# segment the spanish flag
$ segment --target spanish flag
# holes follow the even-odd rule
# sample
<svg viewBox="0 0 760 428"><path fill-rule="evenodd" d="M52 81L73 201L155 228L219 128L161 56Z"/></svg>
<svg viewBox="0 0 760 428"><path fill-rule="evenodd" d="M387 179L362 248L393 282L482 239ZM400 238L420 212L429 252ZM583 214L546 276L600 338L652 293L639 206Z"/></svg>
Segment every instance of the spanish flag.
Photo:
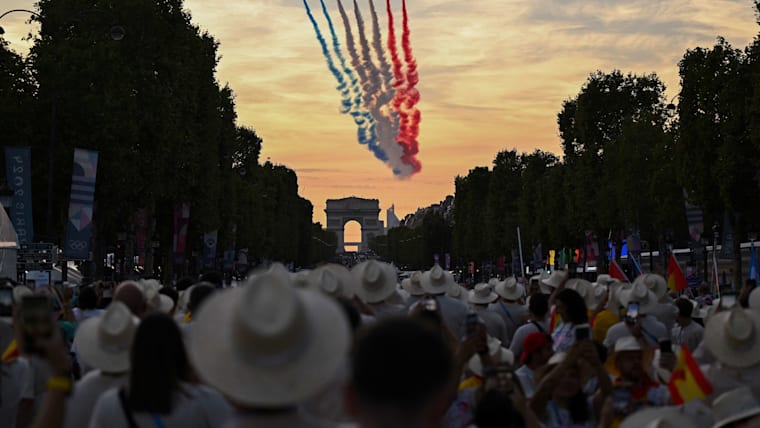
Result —
<svg viewBox="0 0 760 428"><path fill-rule="evenodd" d="M675 292L683 290L688 288L688 284L679 264L676 259L673 253L671 253L669 258L667 283L670 290Z"/></svg>
<svg viewBox="0 0 760 428"><path fill-rule="evenodd" d="M3 352L0 358L0 362L4 363L8 363L14 360L19 357L19 351L16 339L14 339Z"/></svg>
<svg viewBox="0 0 760 428"><path fill-rule="evenodd" d="M703 399L712 393L712 386L706 378L686 346L682 344L674 370L672 372L668 387L671 394L672 400L675 405L680 405L696 399Z"/></svg>

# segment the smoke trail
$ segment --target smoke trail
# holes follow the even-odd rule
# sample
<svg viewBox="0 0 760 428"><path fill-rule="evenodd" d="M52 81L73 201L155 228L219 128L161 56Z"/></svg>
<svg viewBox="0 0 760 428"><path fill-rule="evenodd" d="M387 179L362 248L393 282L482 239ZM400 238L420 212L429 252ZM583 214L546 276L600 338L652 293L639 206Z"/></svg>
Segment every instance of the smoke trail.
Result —
<svg viewBox="0 0 760 428"><path fill-rule="evenodd" d="M383 114L378 106L378 98L382 91L383 79L379 69L374 63L371 48L365 33L365 23L356 0L353 3L362 54L361 64L362 68L366 69L368 78L364 87L365 99L365 104L369 109L376 120L380 147L388 153L389 163L396 175L409 174L408 167L402 162L403 150L395 141L395 131L391 117Z"/></svg>
<svg viewBox="0 0 760 428"><path fill-rule="evenodd" d="M373 0L369 0L369 4L372 16L373 36L373 46L378 59L380 70L383 77L383 92L378 101L379 106L384 106L392 100L395 94L395 91L392 86L393 74L391 65L387 60L382 44L382 37L379 24L378 14L377 14Z"/></svg>
<svg viewBox="0 0 760 428"><path fill-rule="evenodd" d="M408 22L408 15L406 5L406 0L402 0L403 20L403 28L402 43L405 59L407 66L405 100L405 109L411 111L412 119L406 134L406 144L404 150L406 157L405 162L412 164L417 172L421 169L421 163L414 157L419 151L419 144L417 140L419 133L419 126L421 119L421 113L415 108L420 100L420 96L419 92L416 88L419 78L416 61L413 54L410 38L411 33Z"/></svg>
<svg viewBox="0 0 760 428"><path fill-rule="evenodd" d="M331 18L325 5L324 0L320 0L323 13L327 21L332 38L333 44L333 49L343 69L343 73L347 76L350 82L350 92L354 92L354 99L344 92L344 103L345 105L346 95L351 106L350 112L358 128L357 136L360 144L367 145L370 151L372 151L376 158L386 162L388 158L386 153L378 146L374 119L367 111L362 108L362 95L356 78L351 68L347 65L342 53L337 35ZM319 32L319 28L311 13L306 0L303 0L310 18L315 27L315 31ZM320 43L323 43L323 51L327 50L327 54L330 55L323 38L320 34L317 39L321 38ZM341 73L339 80L342 84L346 84Z"/></svg>

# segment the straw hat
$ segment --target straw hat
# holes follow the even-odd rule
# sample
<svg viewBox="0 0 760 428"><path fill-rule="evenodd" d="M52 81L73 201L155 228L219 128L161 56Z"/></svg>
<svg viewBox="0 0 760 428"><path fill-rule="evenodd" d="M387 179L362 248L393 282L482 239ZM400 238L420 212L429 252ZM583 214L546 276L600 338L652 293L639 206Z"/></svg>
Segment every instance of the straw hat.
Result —
<svg viewBox="0 0 760 428"><path fill-rule="evenodd" d="M610 276L611 275L605 274L599 274L596 279L595 283L601 285L608 285L616 281L618 281Z"/></svg>
<svg viewBox="0 0 760 428"><path fill-rule="evenodd" d="M404 289L412 296L421 296L425 294L421 284L421 278L423 274L421 271L415 271L410 277L403 280L401 284Z"/></svg>
<svg viewBox="0 0 760 428"><path fill-rule="evenodd" d="M643 283L648 288L656 295L658 300L659 300L666 296L669 290L665 278L659 275L655 274L643 274L638 277L633 282L634 286L639 283Z"/></svg>
<svg viewBox="0 0 760 428"><path fill-rule="evenodd" d="M539 283L552 288L550 289L555 289L559 287L566 279L568 275L567 271L558 270L554 270L549 277L542 278Z"/></svg>
<svg viewBox="0 0 760 428"><path fill-rule="evenodd" d="M199 311L191 335L188 353L194 366L202 379L220 391L232 401L241 405L276 408L294 405L312 396L334 380L337 371L345 363L350 337L348 322L340 307L330 298L314 291L294 287L288 274L279 269L272 269L247 280L247 286L229 289L212 295Z"/></svg>
<svg viewBox="0 0 760 428"><path fill-rule="evenodd" d="M441 268L437 263L432 269L424 273L421 278L421 286L425 292L434 295L446 293L450 286L455 283L452 275Z"/></svg>
<svg viewBox="0 0 760 428"><path fill-rule="evenodd" d="M488 344L489 356L498 364L506 364L510 366L514 364L514 354L508 349L501 346L501 342L497 339L489 337ZM483 366L480 358L478 354L472 356L468 362L468 369L479 377L483 377Z"/></svg>
<svg viewBox="0 0 760 428"><path fill-rule="evenodd" d="M336 297L341 297L352 298L354 294L353 279L349 270L342 265L332 264L326 264L311 271L308 275L308 288L317 291Z"/></svg>
<svg viewBox="0 0 760 428"><path fill-rule="evenodd" d="M750 388L746 386L741 387L724 393L716 398L713 402L713 407L715 423L712 428L720 428L747 418L760 415L760 405L756 400Z"/></svg>
<svg viewBox="0 0 760 428"><path fill-rule="evenodd" d="M638 339L632 336L625 336L620 338L615 342L613 350L608 356L605 365L606 371L612 375L617 376L619 375L619 371L616 366L617 355L622 352L627 352L642 351L644 355L642 359L644 363L644 367L648 367L651 363L654 357L654 350L651 348L642 346Z"/></svg>
<svg viewBox="0 0 760 428"><path fill-rule="evenodd" d="M143 291L147 304L154 310L169 314L174 306L174 301L168 296L160 293L160 284L154 280L148 280L153 281L143 285Z"/></svg>
<svg viewBox="0 0 760 428"><path fill-rule="evenodd" d="M304 288L309 288L312 284L311 285L312 280L310 276L310 270L301 270L297 272L290 273L292 282L295 287Z"/></svg>
<svg viewBox="0 0 760 428"><path fill-rule="evenodd" d="M676 407L659 407L653 408L643 409L631 414L622 421L620 428L691 428L697 426L694 420L684 414Z"/></svg>
<svg viewBox="0 0 760 428"><path fill-rule="evenodd" d="M586 280L578 278L567 280L566 287L567 288L574 290L584 299L587 308L592 309L596 306L596 291L593 286L592 283Z"/></svg>
<svg viewBox="0 0 760 428"><path fill-rule="evenodd" d="M468 302L474 304L488 304L493 302L498 299L498 295L492 291L490 284L481 283L476 285L473 289L469 291L468 296Z"/></svg>
<svg viewBox="0 0 760 428"><path fill-rule="evenodd" d="M507 300L517 300L523 297L525 293L525 289L522 285L518 284L515 277L509 277L503 281L496 284L495 289L496 294L503 298Z"/></svg>
<svg viewBox="0 0 760 428"><path fill-rule="evenodd" d="M631 287L620 290L618 294L618 298L622 306L626 306L631 302L639 302L639 313L644 314L650 314L657 306L658 299L654 292L649 289L645 283L639 282Z"/></svg>
<svg viewBox="0 0 760 428"><path fill-rule="evenodd" d="M735 307L730 310L716 313L710 317L704 332L704 339L708 348L720 362L732 367L741 368L748 368L760 362L760 323L760 313L752 310L746 310L739 307Z"/></svg>
<svg viewBox="0 0 760 428"><path fill-rule="evenodd" d="M351 272L355 286L355 291L359 298L366 303L380 303L392 297L396 289L396 278L387 267L385 264L374 260L369 260L356 265Z"/></svg>
<svg viewBox="0 0 760 428"><path fill-rule="evenodd" d="M74 342L79 358L88 365L109 373L120 373L128 371L130 367L130 351L137 327L138 321L131 313L128 307L119 301L115 301L110 304L101 316L87 319L80 324L75 335Z"/></svg>

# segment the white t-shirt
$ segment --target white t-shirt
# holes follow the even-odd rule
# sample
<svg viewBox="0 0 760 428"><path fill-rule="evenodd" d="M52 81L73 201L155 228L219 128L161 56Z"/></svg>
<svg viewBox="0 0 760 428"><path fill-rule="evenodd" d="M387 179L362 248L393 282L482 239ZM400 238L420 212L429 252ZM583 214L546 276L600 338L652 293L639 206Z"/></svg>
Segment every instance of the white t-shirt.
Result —
<svg viewBox="0 0 760 428"><path fill-rule="evenodd" d="M221 395L210 387L185 383L181 383L182 393L176 393L173 409L170 414L159 416L165 428L181 428L190 427L207 428L223 426L232 417L232 408ZM119 397L117 389L110 389L98 400L91 417L89 428L130 428ZM152 415L144 412L133 412L133 417L137 425L141 427L152 427L156 426Z"/></svg>
<svg viewBox="0 0 760 428"><path fill-rule="evenodd" d="M648 315L641 319L642 334L646 341L651 346L658 346L659 340L669 338L670 336L664 324L651 315ZM604 343L608 350L613 351L616 341L621 338L632 335L626 323L623 321L613 325L608 331Z"/></svg>
<svg viewBox="0 0 760 428"><path fill-rule="evenodd" d="M22 399L34 399L34 391L31 370L27 361L23 358L19 358L9 364L3 364L0 370L0 374L2 378L0 381L0 419L0 428L15 428L18 405Z"/></svg>
<svg viewBox="0 0 760 428"><path fill-rule="evenodd" d="M516 375L519 381L526 399L531 399L535 392L535 388L534 371L524 364L522 367L515 371L515 375Z"/></svg>
<svg viewBox="0 0 760 428"><path fill-rule="evenodd" d="M336 426L331 424L317 420L301 411L293 411L293 412L278 414L258 414L254 412L246 413L241 412L234 416L233 419L223 428L326 428Z"/></svg>
<svg viewBox="0 0 760 428"><path fill-rule="evenodd" d="M509 347L515 357L516 365L520 365L520 360L523 350L523 343L526 337L532 333L541 332L548 333L548 324L545 320L537 323L543 330L542 330L533 322L529 322L519 327L515 332Z"/></svg>
<svg viewBox="0 0 760 428"><path fill-rule="evenodd" d="M685 328L677 324L672 328L671 335L671 341L674 346L679 347L683 344L693 353L702 341L703 338L704 328L696 322L692 321Z"/></svg>
<svg viewBox="0 0 760 428"><path fill-rule="evenodd" d="M94 408L99 398L107 391L113 388L118 388L128 383L128 377L127 373L116 376L103 375L101 371L97 370L93 370L88 373L79 381L75 385L71 395L67 401L64 428L79 428L88 426Z"/></svg>
<svg viewBox="0 0 760 428"><path fill-rule="evenodd" d="M101 309L88 309L82 310L79 308L73 308L72 311L77 321L81 322L87 319L96 317L101 316L105 311Z"/></svg>

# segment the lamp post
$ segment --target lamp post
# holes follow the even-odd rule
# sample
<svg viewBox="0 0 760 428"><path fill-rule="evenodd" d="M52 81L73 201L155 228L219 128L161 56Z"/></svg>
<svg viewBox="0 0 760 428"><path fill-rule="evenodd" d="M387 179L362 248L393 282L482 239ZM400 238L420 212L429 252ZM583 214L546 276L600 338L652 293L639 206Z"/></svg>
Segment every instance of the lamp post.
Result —
<svg viewBox="0 0 760 428"><path fill-rule="evenodd" d="M46 221L46 240L52 242L56 240L53 231L53 191L55 164L55 149L57 146L57 123L56 119L57 113L56 109L57 105L57 93L55 84L53 84L51 91L51 119L48 154L48 171ZM99 13L108 15L115 19L116 17L112 12L104 9L91 8L78 11L64 20L60 26L50 33L54 36L66 26L72 23L80 21L81 17L87 14ZM39 21L44 24L45 19L38 13L34 11L26 9L13 9L0 14L0 20L11 13L26 13L31 15ZM123 40L126 34L125 29L120 25L111 25L109 35L112 40L117 41ZM5 34L4 28L0 25L0 35ZM60 61L56 61L56 66L60 67Z"/></svg>

